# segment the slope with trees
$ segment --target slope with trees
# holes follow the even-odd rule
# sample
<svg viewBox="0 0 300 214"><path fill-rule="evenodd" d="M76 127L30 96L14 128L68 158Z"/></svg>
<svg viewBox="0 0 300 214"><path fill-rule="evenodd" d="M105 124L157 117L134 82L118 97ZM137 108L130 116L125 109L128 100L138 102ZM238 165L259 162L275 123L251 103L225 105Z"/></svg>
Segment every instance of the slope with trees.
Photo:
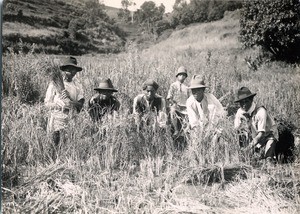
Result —
<svg viewBox="0 0 300 214"><path fill-rule="evenodd" d="M82 2L78 1L48 0L8 0L4 2L3 10L4 14L3 19L3 48L6 52L9 48L15 51L20 51L27 52L30 50L34 52L43 52L53 54L73 54L96 53L112 53L121 51L125 42L125 34L106 13L104 5L99 4L97 0L90 0Z"/></svg>

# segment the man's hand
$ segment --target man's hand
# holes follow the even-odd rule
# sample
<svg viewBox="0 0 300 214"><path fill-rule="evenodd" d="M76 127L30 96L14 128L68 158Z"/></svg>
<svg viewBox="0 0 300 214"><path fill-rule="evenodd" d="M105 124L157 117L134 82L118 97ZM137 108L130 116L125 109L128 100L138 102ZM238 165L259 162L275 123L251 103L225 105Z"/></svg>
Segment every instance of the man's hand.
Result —
<svg viewBox="0 0 300 214"><path fill-rule="evenodd" d="M67 90L63 90L61 94L61 99L70 99L70 95L68 91Z"/></svg>
<svg viewBox="0 0 300 214"><path fill-rule="evenodd" d="M90 104L92 104L92 105L96 103L98 99L99 100L100 99L100 95L99 94L95 94L95 96L94 94L90 100Z"/></svg>
<svg viewBox="0 0 300 214"><path fill-rule="evenodd" d="M251 145L251 148L255 147L258 142L257 138L253 138L249 145L250 147Z"/></svg>
<svg viewBox="0 0 300 214"><path fill-rule="evenodd" d="M60 110L61 109L70 109L71 105L71 100L66 98L67 99L58 99L56 102L56 108Z"/></svg>

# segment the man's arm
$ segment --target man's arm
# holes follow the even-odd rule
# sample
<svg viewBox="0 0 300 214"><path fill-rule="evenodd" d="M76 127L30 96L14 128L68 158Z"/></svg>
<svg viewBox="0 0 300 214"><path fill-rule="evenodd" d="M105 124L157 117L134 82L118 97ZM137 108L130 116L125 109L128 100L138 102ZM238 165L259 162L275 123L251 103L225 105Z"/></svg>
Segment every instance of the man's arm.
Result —
<svg viewBox="0 0 300 214"><path fill-rule="evenodd" d="M257 119L257 134L253 139L251 143L252 147L253 146L257 145L259 141L260 141L264 134L266 130L267 118L267 112L265 108L260 108L257 113L256 115Z"/></svg>
<svg viewBox="0 0 300 214"><path fill-rule="evenodd" d="M78 111L76 112L80 112L82 110L85 99L83 98L77 101L70 101L70 104Z"/></svg>
<svg viewBox="0 0 300 214"><path fill-rule="evenodd" d="M192 107L190 103L187 101L186 105L187 107L187 113L189 122L191 129L192 129L197 126L199 126L198 116L197 115L195 111Z"/></svg>

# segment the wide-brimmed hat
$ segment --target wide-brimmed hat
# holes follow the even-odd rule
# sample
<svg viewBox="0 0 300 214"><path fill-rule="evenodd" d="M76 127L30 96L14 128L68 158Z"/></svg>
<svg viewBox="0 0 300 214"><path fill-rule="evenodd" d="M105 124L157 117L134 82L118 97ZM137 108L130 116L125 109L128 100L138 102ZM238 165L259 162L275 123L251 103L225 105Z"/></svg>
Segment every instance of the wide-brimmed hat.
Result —
<svg viewBox="0 0 300 214"><path fill-rule="evenodd" d="M203 76L199 75L193 75L192 79L191 80L189 88L191 89L200 88L205 88L208 86L205 86L205 84Z"/></svg>
<svg viewBox="0 0 300 214"><path fill-rule="evenodd" d="M182 66L178 68L176 75L176 77L180 74L185 74L187 78L187 75L188 77L187 70L184 66Z"/></svg>
<svg viewBox="0 0 300 214"><path fill-rule="evenodd" d="M159 86L154 80L150 79L146 80L143 84L142 88L144 89L142 90L146 90L148 88L154 88L152 89L156 90L160 87Z"/></svg>
<svg viewBox="0 0 300 214"><path fill-rule="evenodd" d="M240 102L240 101L245 99L248 98L253 97L257 94L256 93L252 93L247 87L240 87L242 88L238 89L237 94L237 99L233 102Z"/></svg>
<svg viewBox="0 0 300 214"><path fill-rule="evenodd" d="M63 71L67 71L68 66L69 67L72 67L76 69L77 72L82 71L82 67L78 66L77 67L77 62L76 58L71 56L72 57L69 57L63 60L63 63L61 64L64 64L60 66L60 69Z"/></svg>
<svg viewBox="0 0 300 214"><path fill-rule="evenodd" d="M119 91L118 90L114 88L114 87L111 80L108 78L106 79L101 80L98 87L96 88L94 88L94 90L99 91L103 90L107 90L115 92Z"/></svg>

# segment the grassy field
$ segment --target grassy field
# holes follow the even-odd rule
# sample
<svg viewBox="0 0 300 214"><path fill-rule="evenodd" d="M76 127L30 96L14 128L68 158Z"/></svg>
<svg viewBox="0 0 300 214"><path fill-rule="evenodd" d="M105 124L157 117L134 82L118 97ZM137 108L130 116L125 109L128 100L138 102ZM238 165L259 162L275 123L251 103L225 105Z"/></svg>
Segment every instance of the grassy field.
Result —
<svg viewBox="0 0 300 214"><path fill-rule="evenodd" d="M278 165L269 171L261 164L251 165L249 157L243 155L239 150L236 137L233 131L233 101L236 90L243 85L257 93L256 101L264 105L274 116L292 121L296 127L300 127L300 84L300 66L281 63L258 60L259 50L243 50L238 40L239 23L237 14L227 14L224 19L216 22L194 25L175 32L166 40L146 50L138 50L134 44L128 45L127 52L116 55L78 56L78 64L85 69L76 76L84 86L86 100L94 94L93 89L103 77L111 78L115 87L120 91L116 94L122 103L122 111L114 118L108 118L101 124L92 124L86 109L72 119L56 161L51 160L52 147L46 131L48 113L42 102L49 81L44 73L50 61L58 63L61 56L7 53L3 58L2 140L1 154L3 166L2 213L175 213L300 213L300 165L299 158L292 164ZM133 98L142 91L141 84L148 78L154 78L161 85L157 93L166 96L169 85L175 80L176 69L182 65L186 66L189 73L188 83L192 74L201 74L205 76L208 90L222 100L222 104L228 108L229 116L217 125L224 129L219 144L212 144L213 128L199 134L199 138L190 138L187 147L181 150L173 141L168 130L146 129L137 132L132 115L127 112ZM33 102L30 106L22 101ZM250 65L258 65L256 70Z"/></svg>

